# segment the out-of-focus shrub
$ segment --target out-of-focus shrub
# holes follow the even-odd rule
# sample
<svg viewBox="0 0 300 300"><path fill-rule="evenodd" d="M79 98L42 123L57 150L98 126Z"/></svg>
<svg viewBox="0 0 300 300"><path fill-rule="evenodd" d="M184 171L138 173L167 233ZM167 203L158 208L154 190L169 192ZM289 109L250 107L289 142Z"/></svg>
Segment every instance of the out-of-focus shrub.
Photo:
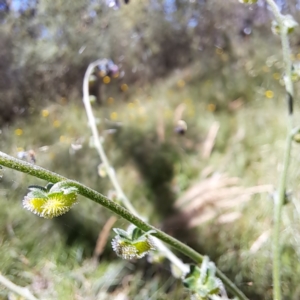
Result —
<svg viewBox="0 0 300 300"><path fill-rule="evenodd" d="M245 36L255 24L263 24L268 16L266 7L256 7L252 10L246 10L235 1L226 1L226 5L222 0L204 1L192 1L180 0L172 2L168 1L138 1L126 5L122 4L120 9L114 9L103 0L99 2L87 1L30 1L22 2L14 0L6 5L0 7L1 26L0 33L0 73L1 77L0 90L0 122L9 121L16 115L20 115L33 110L46 100L54 101L61 99L80 98L83 75L89 62L99 58L111 58L120 68L120 73L117 79L109 83L106 89L112 94L119 92L122 83L139 85L156 79L175 69L199 60L215 59L211 55L218 49L225 52L223 63L229 64L235 61L240 48L238 44L247 42Z"/></svg>

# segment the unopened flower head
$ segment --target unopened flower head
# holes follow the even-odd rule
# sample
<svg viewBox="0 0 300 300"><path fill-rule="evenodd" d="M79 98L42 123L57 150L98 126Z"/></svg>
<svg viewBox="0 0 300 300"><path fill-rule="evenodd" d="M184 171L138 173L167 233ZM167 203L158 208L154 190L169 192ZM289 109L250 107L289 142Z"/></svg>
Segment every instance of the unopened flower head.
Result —
<svg viewBox="0 0 300 300"><path fill-rule="evenodd" d="M201 267L194 265L190 265L190 272L183 277L183 283L186 288L190 291L193 299L210 299L210 295L218 295L224 288L223 284L221 280L215 276L216 270L214 263L210 262L207 256L205 256L201 265Z"/></svg>
<svg viewBox="0 0 300 300"><path fill-rule="evenodd" d="M277 21L275 20L272 21L272 30L274 34L279 35L280 35L281 31L281 30L285 30L286 33L289 34L293 32L294 30L298 25L298 24L291 15L284 15L283 18L282 22L283 28L281 28L281 27Z"/></svg>
<svg viewBox="0 0 300 300"><path fill-rule="evenodd" d="M45 188L37 186L33 186L29 187L30 191L23 199L23 204L24 208L29 210L34 213L40 216L49 219L62 215L69 211L77 201L77 188L70 186L63 182L55 184L50 184Z"/></svg>
<svg viewBox="0 0 300 300"><path fill-rule="evenodd" d="M300 77L300 62L298 61L294 63L292 67L291 76L292 80L295 81L299 81Z"/></svg>
<svg viewBox="0 0 300 300"><path fill-rule="evenodd" d="M139 236L135 233L138 231L143 232L138 229L131 232L127 232L120 229L115 228L114 231L118 234L112 241L112 248L120 258L131 260L132 259L139 259L143 257L148 254L151 250L155 250L153 241L149 235L145 233Z"/></svg>

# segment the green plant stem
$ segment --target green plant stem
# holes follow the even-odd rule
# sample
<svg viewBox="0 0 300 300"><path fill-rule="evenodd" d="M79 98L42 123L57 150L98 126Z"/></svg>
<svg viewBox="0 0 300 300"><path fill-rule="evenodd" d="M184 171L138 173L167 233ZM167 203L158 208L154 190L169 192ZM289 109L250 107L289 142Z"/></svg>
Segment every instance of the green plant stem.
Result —
<svg viewBox="0 0 300 300"><path fill-rule="evenodd" d="M96 150L107 171L108 176L116 191L120 200L125 207L132 213L138 217L144 219L138 213L133 206L130 201L126 196L119 182L114 169L110 164L104 149L101 142L95 119L89 98L89 78L93 72L94 68L99 65L107 63L107 59L100 59L91 63L88 67L85 74L83 82L83 101L92 133ZM187 274L189 271L189 266L185 264L168 248L158 239L154 238L153 240L158 251L168 259L176 266L180 269L183 274Z"/></svg>
<svg viewBox="0 0 300 300"><path fill-rule="evenodd" d="M26 287L22 287L15 284L5 277L0 273L0 284L4 285L6 288L19 295L24 299L31 300L38 300Z"/></svg>
<svg viewBox="0 0 300 300"><path fill-rule="evenodd" d="M66 181L78 189L79 194L105 207L119 216L125 219L139 228L146 232L152 230L156 231L152 235L171 246L191 259L196 263L201 263L204 257L188 246L158 229L147 223L133 214L123 207L97 192L76 181L70 180L60 175L37 166L12 157L0 151L0 165L16 170L53 183L61 181ZM217 269L217 275L232 294L242 300L246 300L247 298L235 285L227 276Z"/></svg>
<svg viewBox="0 0 300 300"><path fill-rule="evenodd" d="M110 164L103 147L101 141L99 137L99 133L96 125L96 121L93 113L89 98L89 78L93 71L96 66L105 64L107 61L107 59L100 59L91 63L88 67L85 74L83 82L83 101L87 115L89 123L90 128L93 136L95 147L106 169L108 175L120 199L126 208L136 215L138 214L125 194L122 189L116 176L115 172L113 168Z"/></svg>
<svg viewBox="0 0 300 300"><path fill-rule="evenodd" d="M275 207L274 212L274 218L273 239L273 243L272 247L273 255L273 300L281 300L281 287L280 264L281 266L280 257L281 250L280 243L280 234L281 218L282 210L284 203L286 189L286 185L288 169L290 160L290 155L292 142L293 138L292 134L288 134L286 141L284 156L283 168L281 176L279 185L278 196L274 198Z"/></svg>
<svg viewBox="0 0 300 300"><path fill-rule="evenodd" d="M288 171L290 161L291 149L293 137L293 104L294 92L292 78L291 74L292 70L291 54L287 29L284 24L284 17L280 12L276 3L272 0L266 0L270 7L280 28L280 34L282 47L283 59L285 67L285 75L284 80L287 93L288 116L287 127L287 135L284 153L283 168L280 179L278 194L275 198L273 237L272 252L273 250L273 300L281 300L281 294L280 253L280 232L282 209L284 204Z"/></svg>

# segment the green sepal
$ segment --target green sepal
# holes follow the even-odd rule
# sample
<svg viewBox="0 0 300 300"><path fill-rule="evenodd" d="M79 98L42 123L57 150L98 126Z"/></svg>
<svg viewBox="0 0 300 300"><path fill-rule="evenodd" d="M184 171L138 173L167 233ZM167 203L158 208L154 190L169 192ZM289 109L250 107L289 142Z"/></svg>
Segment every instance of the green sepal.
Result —
<svg viewBox="0 0 300 300"><path fill-rule="evenodd" d="M47 189L44 187L37 185L31 185L27 188L30 190L41 190L47 192Z"/></svg>
<svg viewBox="0 0 300 300"><path fill-rule="evenodd" d="M125 230L118 228L113 228L114 232L121 237L125 239L131 240L131 235L126 232Z"/></svg>
<svg viewBox="0 0 300 300"><path fill-rule="evenodd" d="M143 236L144 235L144 231L143 231L140 229L136 227L137 228L134 228L133 232L132 230L131 238L133 241L137 240Z"/></svg>
<svg viewBox="0 0 300 300"><path fill-rule="evenodd" d="M44 190L36 189L35 190L31 190L28 194L28 197L33 198L47 198L47 194Z"/></svg>
<svg viewBox="0 0 300 300"><path fill-rule="evenodd" d="M183 282L184 286L189 289L192 294L200 296L200 299L208 299L210 295L219 295L220 290L223 285L220 279L215 276L216 270L214 263L208 261L208 257L204 257L203 261L200 268L195 265L191 265L189 273L184 277Z"/></svg>
<svg viewBox="0 0 300 300"><path fill-rule="evenodd" d="M77 193L78 192L77 188L72 185L72 184L67 181L61 181L51 186L51 188L49 190L50 193L57 192L63 192L63 194Z"/></svg>

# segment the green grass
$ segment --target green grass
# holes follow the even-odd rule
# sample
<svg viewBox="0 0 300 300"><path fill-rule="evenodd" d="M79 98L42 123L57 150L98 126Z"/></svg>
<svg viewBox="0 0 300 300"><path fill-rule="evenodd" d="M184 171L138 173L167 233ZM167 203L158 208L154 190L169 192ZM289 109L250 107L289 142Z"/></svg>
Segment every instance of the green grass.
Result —
<svg viewBox="0 0 300 300"><path fill-rule="evenodd" d="M95 106L95 113L99 121L99 131L115 128L117 133L105 135L105 147L109 158L116 169L119 180L126 193L140 213L149 217L154 225L161 226L168 217L174 214L173 203L186 189L200 178L203 170L208 167L213 171L240 177L242 186L252 186L262 184L277 184L282 157L285 134L285 108L282 100L283 90L274 77L279 71L276 66L268 67L261 64L268 58L263 53L244 64L246 53L233 63L222 54L216 54L210 70L209 65L203 62L150 85L132 89L127 103L114 94L114 102L109 101L100 107ZM29 176L6 169L1 171L3 176L0 182L0 271L15 283L30 288L40 299L110 299L122 294L127 295L128 299L189 299L179 280L170 275L168 264L150 265L144 260L138 263L121 261L111 250L109 241L98 265L91 258L98 234L111 214L87 199L81 199L70 213L54 220L44 220L22 209L21 201L29 184L47 184ZM16 157L18 151L32 149L36 152L37 164L73 179L78 180L107 195L112 188L107 178L100 178L97 173L99 159L95 150L90 145L90 133L82 103L70 98L66 105L54 103L42 108L50 114L35 113L26 119L20 120L2 129L1 140L1 150ZM269 238L255 254L249 250L256 239L272 226L272 201L267 193L252 197L250 201L236 206L235 210L242 212L243 217L232 223L220 225L214 220L195 228L188 234L178 233L178 237L213 259L247 294L252 299L272 299L271 247ZM300 248L299 206L297 202L299 175L299 146L295 144L288 185L294 192L295 201L286 206L283 214L282 241L283 246L282 289L286 299L299 299L300 291L298 287ZM209 159L202 159L200 151L210 127L216 120L220 126L213 152ZM185 136L179 136L174 131L174 110L183 103L187 106L182 116L189 126ZM74 153L70 152L71 144L79 140L83 148ZM243 105L234 111L229 104L238 99ZM7 299L9 292L1 286L0 297ZM116 226L124 227L128 224L120 219ZM265 95L269 89L275 95L270 99ZM22 135L16 135L16 129L22 129Z"/></svg>

